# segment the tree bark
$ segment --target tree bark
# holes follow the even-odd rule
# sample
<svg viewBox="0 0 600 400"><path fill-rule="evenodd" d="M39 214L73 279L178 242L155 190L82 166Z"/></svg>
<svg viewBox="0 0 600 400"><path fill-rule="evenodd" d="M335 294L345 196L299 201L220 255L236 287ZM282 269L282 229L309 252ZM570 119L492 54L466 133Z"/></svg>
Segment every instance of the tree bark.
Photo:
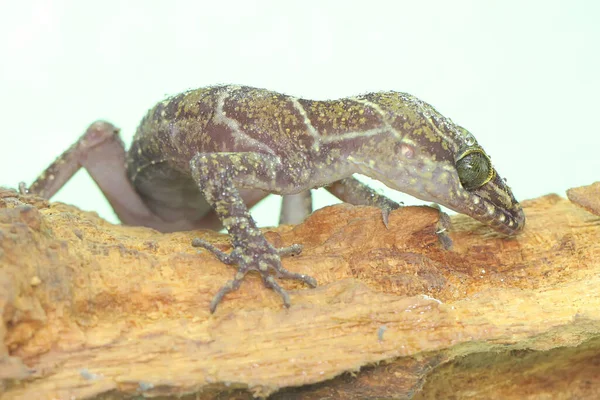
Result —
<svg viewBox="0 0 600 400"><path fill-rule="evenodd" d="M162 234L150 229L109 224L93 213L0 188L0 399L119 399L136 395L198 399L270 397L275 399L454 398L600 398L600 218L594 214L594 187L578 189L575 200L589 212L554 194L523 202L528 222L523 234L509 239L465 216L452 216L452 228L440 234L440 214L430 207L405 207L391 212L387 230L377 209L343 204L320 209L300 225L266 229L268 240L278 247L299 243L305 246L301 255L283 259L286 269L315 276L320 286L312 290L292 281L279 281L291 294L292 307L285 309L278 294L264 287L258 276L249 274L239 290L226 296L213 316L209 312L209 300L235 272L208 253L191 247L192 238L200 237L227 251L229 247L228 236L207 230Z"/></svg>

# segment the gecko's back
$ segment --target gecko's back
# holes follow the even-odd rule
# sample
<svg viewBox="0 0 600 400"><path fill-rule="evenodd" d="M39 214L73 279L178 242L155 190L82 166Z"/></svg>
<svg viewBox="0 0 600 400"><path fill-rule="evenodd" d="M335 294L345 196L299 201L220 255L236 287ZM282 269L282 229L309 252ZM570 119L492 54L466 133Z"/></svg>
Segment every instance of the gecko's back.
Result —
<svg viewBox="0 0 600 400"><path fill-rule="evenodd" d="M341 155L335 146L328 146L337 136L352 132L357 135L384 127L381 116L369 109L356 100L342 99L330 101L317 101L300 99L271 91L242 86L216 86L188 91L161 102L150 110L140 124L127 157L128 174L131 181L154 212L169 220L184 218L189 219L199 218L210 209L199 192L190 175L189 162L197 153L242 152L258 152L277 156L285 166L286 175L273 191L288 192L300 191L296 186L319 186L347 174L340 160ZM321 168L319 175L315 176L316 164L329 164L328 173Z"/></svg>
<svg viewBox="0 0 600 400"><path fill-rule="evenodd" d="M195 221L211 210L191 177L189 162L197 153L240 152L253 152L276 154L295 166L289 170L303 174L310 170L311 155L306 153L312 146L315 139L306 128L303 117L288 96L266 90L236 86L217 86L192 90L175 96L159 103L149 111L140 124L127 157L127 166L129 178L150 208L166 220L188 219Z"/></svg>

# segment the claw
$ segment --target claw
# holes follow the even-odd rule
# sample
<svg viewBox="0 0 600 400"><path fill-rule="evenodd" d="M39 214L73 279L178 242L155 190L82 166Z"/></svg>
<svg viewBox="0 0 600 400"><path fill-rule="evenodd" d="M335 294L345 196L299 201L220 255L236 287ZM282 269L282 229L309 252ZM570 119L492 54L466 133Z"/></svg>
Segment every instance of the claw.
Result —
<svg viewBox="0 0 600 400"><path fill-rule="evenodd" d="M385 227L389 229L389 216L391 212L403 206L404 202L397 203L393 202L390 200L387 204L381 207L382 217Z"/></svg>
<svg viewBox="0 0 600 400"><path fill-rule="evenodd" d="M391 211L389 208L382 208L381 210L382 214L383 222L386 228L389 229L389 215Z"/></svg>
<svg viewBox="0 0 600 400"><path fill-rule="evenodd" d="M437 228L436 232L438 239L442 246L446 250L450 250L453 244L452 240L446 232L451 225L451 221L449 216L440 209L439 212L439 220L437 225L438 229Z"/></svg>
<svg viewBox="0 0 600 400"><path fill-rule="evenodd" d="M29 194L29 190L26 185L25 182L19 182L18 187L19 192L22 196L23 195Z"/></svg>

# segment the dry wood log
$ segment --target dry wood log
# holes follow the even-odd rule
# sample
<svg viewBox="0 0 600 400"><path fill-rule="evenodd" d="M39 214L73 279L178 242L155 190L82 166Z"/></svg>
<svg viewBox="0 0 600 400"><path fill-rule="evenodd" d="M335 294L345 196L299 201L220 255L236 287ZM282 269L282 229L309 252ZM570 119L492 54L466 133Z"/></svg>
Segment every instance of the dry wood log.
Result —
<svg viewBox="0 0 600 400"><path fill-rule="evenodd" d="M523 203L528 220L523 235L507 239L465 216L454 216L449 234L440 233L440 214L429 207L405 207L391 213L387 230L377 209L339 205L318 210L301 225L266 229L268 239L278 247L300 242L305 248L301 255L284 259L286 269L313 275L320 285L312 290L286 280L281 284L292 293L292 308L284 309L277 294L263 287L259 278L250 274L240 289L226 297L213 316L207 309L212 296L234 272L205 251L199 252L189 244L194 237L202 237L226 251L229 247L227 235L206 231L161 234L146 228L112 225L91 212L2 189L0 199L0 399L119 399L133 396L236 399L269 396L274 399L467 398L535 399L540 398L600 398L600 218L554 194ZM594 190L577 190L577 202L593 212Z"/></svg>

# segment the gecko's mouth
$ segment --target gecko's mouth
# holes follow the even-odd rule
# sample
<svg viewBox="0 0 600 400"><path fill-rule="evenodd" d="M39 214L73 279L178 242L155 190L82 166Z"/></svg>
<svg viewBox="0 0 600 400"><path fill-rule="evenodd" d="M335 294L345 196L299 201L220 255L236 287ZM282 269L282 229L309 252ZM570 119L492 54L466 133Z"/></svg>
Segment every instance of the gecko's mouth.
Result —
<svg viewBox="0 0 600 400"><path fill-rule="evenodd" d="M512 235L516 234L522 230L525 224L525 216L521 206L517 203L511 209L500 207L489 201L474 194L470 194L467 207L449 207L459 212L464 213L502 233L508 235Z"/></svg>
<svg viewBox="0 0 600 400"><path fill-rule="evenodd" d="M500 177L496 174L492 180L477 189L471 190L461 189L462 196L457 196L462 201L455 201L447 206L455 211L466 214L504 234L509 235L513 235L522 230L525 224L525 215L521 206L514 197L510 189Z"/></svg>

